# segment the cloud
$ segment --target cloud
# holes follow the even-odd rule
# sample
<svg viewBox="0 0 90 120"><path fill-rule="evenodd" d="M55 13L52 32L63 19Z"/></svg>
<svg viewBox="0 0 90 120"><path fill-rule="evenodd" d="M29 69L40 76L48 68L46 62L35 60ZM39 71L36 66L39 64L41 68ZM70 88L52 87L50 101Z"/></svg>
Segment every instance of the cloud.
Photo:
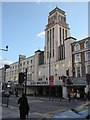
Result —
<svg viewBox="0 0 90 120"><path fill-rule="evenodd" d="M8 61L9 60L2 58L0 55L0 68L4 67L4 64L8 64L9 65L13 63L14 62Z"/></svg>
<svg viewBox="0 0 90 120"><path fill-rule="evenodd" d="M45 32L41 32L37 34L37 37L44 38L45 36Z"/></svg>

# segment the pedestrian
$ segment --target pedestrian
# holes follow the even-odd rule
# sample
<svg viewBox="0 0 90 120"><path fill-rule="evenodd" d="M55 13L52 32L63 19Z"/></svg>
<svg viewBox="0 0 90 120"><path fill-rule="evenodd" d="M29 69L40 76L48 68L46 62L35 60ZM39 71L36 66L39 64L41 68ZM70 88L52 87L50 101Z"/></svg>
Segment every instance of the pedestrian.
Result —
<svg viewBox="0 0 90 120"><path fill-rule="evenodd" d="M75 91L74 95L74 99L76 102L77 97L77 93Z"/></svg>
<svg viewBox="0 0 90 120"><path fill-rule="evenodd" d="M71 93L68 93L69 103L71 101L70 94Z"/></svg>
<svg viewBox="0 0 90 120"><path fill-rule="evenodd" d="M36 98L36 92L35 90L34 95Z"/></svg>
<svg viewBox="0 0 90 120"><path fill-rule="evenodd" d="M78 90L77 91L77 96L76 94L77 99L80 99L80 94Z"/></svg>
<svg viewBox="0 0 90 120"><path fill-rule="evenodd" d="M20 112L20 118L21 120L25 120L27 114L28 117L29 110L30 108L29 107L27 98L25 92L24 94L23 92L22 97L19 98L18 103L19 104L20 104L19 108Z"/></svg>
<svg viewBox="0 0 90 120"><path fill-rule="evenodd" d="M70 96L74 102L74 90L73 88L70 94Z"/></svg>
<svg viewBox="0 0 90 120"><path fill-rule="evenodd" d="M90 100L89 99L89 90L86 94L86 101Z"/></svg>
<svg viewBox="0 0 90 120"><path fill-rule="evenodd" d="M17 89L15 93L16 97L18 97L18 91Z"/></svg>

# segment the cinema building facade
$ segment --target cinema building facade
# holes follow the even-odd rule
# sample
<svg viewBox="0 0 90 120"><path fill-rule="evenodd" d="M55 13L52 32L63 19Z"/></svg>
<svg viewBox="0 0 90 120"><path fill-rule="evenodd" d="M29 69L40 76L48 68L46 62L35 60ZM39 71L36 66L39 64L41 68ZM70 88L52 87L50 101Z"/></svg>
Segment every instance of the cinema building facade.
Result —
<svg viewBox="0 0 90 120"><path fill-rule="evenodd" d="M10 65L10 68L5 69L3 77L2 77L4 82L12 81L17 84L17 89L19 89L19 86L22 86L22 90L24 85L22 82L21 85L19 85L20 81L20 73L24 73L26 70L27 68L27 94L32 94L35 92L39 95L47 96L50 95L54 96L59 97L67 98L68 92L68 90L70 90L73 88L77 89L81 87L83 90L83 92L87 89L86 74L90 68L90 38L86 38L83 40L78 41L74 38L70 36L69 31L70 30L69 26L66 21L66 17L65 12L57 7L56 8L52 10L49 14L48 19L48 23L45 28L45 44L44 51L39 50L35 51L35 53L33 56L26 58L27 57L23 55L19 55L19 60L16 62ZM89 56L87 60L83 61L83 59L84 53L81 52L85 52L85 56ZM83 49L86 42L87 41L89 41L87 44L88 44L88 48ZM78 56L78 55L82 54L80 60L82 61L75 61L79 59ZM76 48L78 48L77 44L78 46L79 44L79 49L77 52ZM88 55L86 55L87 53L88 50ZM3 70L1 69L0 69L1 72ZM81 42L83 41L84 43ZM79 68L80 66L80 70Z"/></svg>

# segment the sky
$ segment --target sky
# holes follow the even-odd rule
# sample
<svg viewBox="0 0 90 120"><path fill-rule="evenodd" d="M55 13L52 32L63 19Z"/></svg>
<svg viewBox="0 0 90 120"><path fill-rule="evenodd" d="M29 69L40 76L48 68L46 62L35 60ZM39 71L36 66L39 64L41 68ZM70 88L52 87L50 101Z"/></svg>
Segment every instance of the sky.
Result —
<svg viewBox="0 0 90 120"><path fill-rule="evenodd" d="M19 55L20 54L26 55L26 57L30 57L30 56L34 55L35 51L39 49L42 50L44 50L45 42L45 28L48 22L48 18L49 12L55 8L56 6L56 5L61 9L65 11L68 25L69 23L70 31L70 35L78 40L80 40L88 36L88 3L86 2L80 2L76 3L72 2L53 2L55 3L50 2L46 3L46 2L41 3L39 2L12 2L14 3L8 2L3 2L2 5L2 48L5 48L6 45L10 46L8 52L2 52L2 56L0 56L0 66L1 68L1 63L2 61L2 65L18 61Z"/></svg>

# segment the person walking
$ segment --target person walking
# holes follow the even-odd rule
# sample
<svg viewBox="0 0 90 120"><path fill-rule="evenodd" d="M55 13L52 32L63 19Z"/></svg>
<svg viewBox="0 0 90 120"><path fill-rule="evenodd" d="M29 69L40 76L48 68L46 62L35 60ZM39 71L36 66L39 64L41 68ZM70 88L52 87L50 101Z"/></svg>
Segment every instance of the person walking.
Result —
<svg viewBox="0 0 90 120"><path fill-rule="evenodd" d="M74 90L73 88L70 94L70 95L72 99L73 102L74 100Z"/></svg>
<svg viewBox="0 0 90 120"><path fill-rule="evenodd" d="M68 97L70 103L71 100L70 93L68 93Z"/></svg>
<svg viewBox="0 0 90 120"><path fill-rule="evenodd" d="M76 96L79 101L80 98L80 94L78 90L77 91L77 95Z"/></svg>
<svg viewBox="0 0 90 120"><path fill-rule="evenodd" d="M20 118L21 120L25 120L27 114L27 117L30 109L28 103L27 98L24 92L22 95L23 96L19 98L18 103L19 104L20 104L19 108L20 112Z"/></svg>
<svg viewBox="0 0 90 120"><path fill-rule="evenodd" d="M17 98L18 96L18 90L15 90L15 94Z"/></svg>

